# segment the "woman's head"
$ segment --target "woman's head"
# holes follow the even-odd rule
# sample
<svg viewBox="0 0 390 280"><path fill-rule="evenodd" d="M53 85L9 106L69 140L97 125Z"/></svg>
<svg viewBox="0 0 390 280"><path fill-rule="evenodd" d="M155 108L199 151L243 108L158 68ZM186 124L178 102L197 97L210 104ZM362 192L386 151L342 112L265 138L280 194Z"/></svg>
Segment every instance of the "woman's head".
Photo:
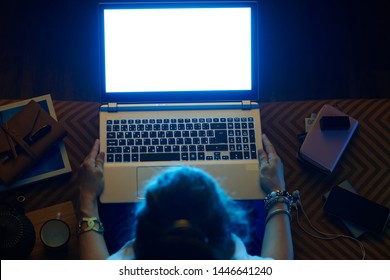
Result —
<svg viewBox="0 0 390 280"><path fill-rule="evenodd" d="M146 188L145 201L141 203L137 213L137 219L135 253L137 259L229 259L235 250L231 236L232 232L247 235L248 227L244 212L238 208L237 204L224 193L213 178L200 169L189 167L178 167L166 170L150 182Z"/></svg>

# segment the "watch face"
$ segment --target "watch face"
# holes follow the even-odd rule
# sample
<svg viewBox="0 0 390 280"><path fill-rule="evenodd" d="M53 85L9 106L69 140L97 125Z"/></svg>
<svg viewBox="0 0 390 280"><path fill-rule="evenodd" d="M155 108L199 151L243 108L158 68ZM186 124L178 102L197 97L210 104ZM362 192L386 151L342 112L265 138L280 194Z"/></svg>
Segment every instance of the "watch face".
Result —
<svg viewBox="0 0 390 280"><path fill-rule="evenodd" d="M68 242L70 238L70 234L71 235L69 226L63 221L58 219L53 219L47 221L42 225L40 233L41 240L43 244L49 248L59 248L65 246Z"/></svg>

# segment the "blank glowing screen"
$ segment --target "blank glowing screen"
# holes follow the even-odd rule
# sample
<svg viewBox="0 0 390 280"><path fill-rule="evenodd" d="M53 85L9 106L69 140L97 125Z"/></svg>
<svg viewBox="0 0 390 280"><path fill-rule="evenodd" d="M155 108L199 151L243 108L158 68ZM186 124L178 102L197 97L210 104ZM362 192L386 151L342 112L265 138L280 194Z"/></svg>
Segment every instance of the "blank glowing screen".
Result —
<svg viewBox="0 0 390 280"><path fill-rule="evenodd" d="M247 6L239 8L196 8L132 9L110 9L104 10L104 20L105 78L106 92L148 92L234 90L252 90L251 43L251 10Z"/></svg>

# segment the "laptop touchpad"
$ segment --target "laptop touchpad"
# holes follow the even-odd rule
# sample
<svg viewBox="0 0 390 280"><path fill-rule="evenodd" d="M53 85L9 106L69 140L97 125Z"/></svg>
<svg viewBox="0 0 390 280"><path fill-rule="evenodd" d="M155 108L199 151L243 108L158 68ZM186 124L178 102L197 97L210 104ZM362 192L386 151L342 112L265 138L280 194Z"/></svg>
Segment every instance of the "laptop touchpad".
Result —
<svg viewBox="0 0 390 280"><path fill-rule="evenodd" d="M138 198L143 199L144 197L145 189L148 184L154 177L160 173L165 169L170 167L172 166L150 166L146 167L138 167L137 170L137 194Z"/></svg>

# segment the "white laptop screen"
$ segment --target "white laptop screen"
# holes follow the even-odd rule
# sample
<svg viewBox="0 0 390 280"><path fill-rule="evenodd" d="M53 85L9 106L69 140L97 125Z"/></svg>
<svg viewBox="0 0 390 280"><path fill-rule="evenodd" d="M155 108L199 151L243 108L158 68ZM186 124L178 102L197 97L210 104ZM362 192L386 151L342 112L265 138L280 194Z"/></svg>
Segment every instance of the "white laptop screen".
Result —
<svg viewBox="0 0 390 280"><path fill-rule="evenodd" d="M102 40L103 53L102 58L102 87L103 95L110 96L112 101L118 98L133 99L141 96L147 100L148 96L163 100L173 98L176 102L178 97L182 96L182 101L186 101L189 95L193 95L204 96L214 93L213 99L222 100L232 92L252 94L257 89L254 82L254 73L256 69L254 61L253 11L251 6L226 4L214 6L207 5L203 7L186 5L182 6L173 6L170 2L165 6L161 3L157 6L108 6L101 11L103 33Z"/></svg>

